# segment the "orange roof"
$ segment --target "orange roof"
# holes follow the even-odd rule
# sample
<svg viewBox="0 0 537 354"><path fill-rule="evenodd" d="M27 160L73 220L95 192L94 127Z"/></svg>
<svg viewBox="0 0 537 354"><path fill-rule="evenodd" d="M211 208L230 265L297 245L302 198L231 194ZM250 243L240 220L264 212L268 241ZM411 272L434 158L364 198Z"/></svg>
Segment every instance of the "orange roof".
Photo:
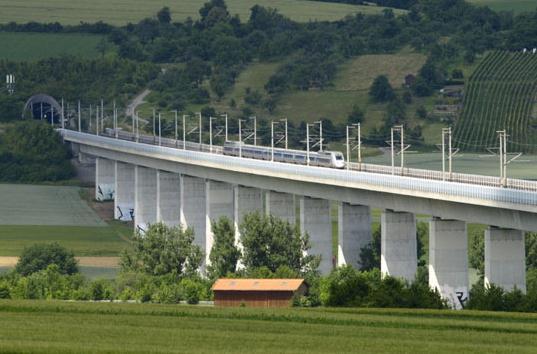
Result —
<svg viewBox="0 0 537 354"><path fill-rule="evenodd" d="M304 279L231 279L221 278L214 283L212 289L214 291L297 291L304 281Z"/></svg>

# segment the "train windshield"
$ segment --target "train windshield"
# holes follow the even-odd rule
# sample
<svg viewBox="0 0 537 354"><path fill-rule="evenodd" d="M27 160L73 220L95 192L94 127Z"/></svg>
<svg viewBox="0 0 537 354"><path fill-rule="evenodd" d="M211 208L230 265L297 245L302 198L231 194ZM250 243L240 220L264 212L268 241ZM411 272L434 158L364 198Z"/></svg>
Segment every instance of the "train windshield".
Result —
<svg viewBox="0 0 537 354"><path fill-rule="evenodd" d="M341 154L335 154L335 159L338 160L343 160L343 155Z"/></svg>

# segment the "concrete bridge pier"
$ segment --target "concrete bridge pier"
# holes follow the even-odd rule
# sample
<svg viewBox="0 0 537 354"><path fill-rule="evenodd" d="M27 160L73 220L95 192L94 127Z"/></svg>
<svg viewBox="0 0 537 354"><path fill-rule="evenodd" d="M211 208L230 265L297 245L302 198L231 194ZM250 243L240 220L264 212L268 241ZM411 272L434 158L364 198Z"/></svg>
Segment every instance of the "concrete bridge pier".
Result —
<svg viewBox="0 0 537 354"><path fill-rule="evenodd" d="M337 262L338 266L347 265L347 264L357 268L361 267L360 256L360 249L370 243L372 238L371 227L371 221L370 208L367 206L356 205L340 202L338 205L338 249Z"/></svg>
<svg viewBox="0 0 537 354"><path fill-rule="evenodd" d="M429 286L438 290L442 297L447 300L451 307L457 309L462 309L468 297L468 244L466 223L462 221L450 220L442 220L436 218L430 221L429 236Z"/></svg>
<svg viewBox="0 0 537 354"><path fill-rule="evenodd" d="M207 196L206 182L204 179L182 175L180 183L180 222L182 227L189 227L193 229L195 236L195 244L201 247L202 251L206 252L206 202Z"/></svg>
<svg viewBox="0 0 537 354"><path fill-rule="evenodd" d="M157 170L140 166L135 166L135 211L134 215L135 225L135 229L145 232L150 224L157 222Z"/></svg>
<svg viewBox="0 0 537 354"><path fill-rule="evenodd" d="M308 234L310 238L311 248L309 252L313 255L321 255L321 262L319 266L319 270L322 274L326 274L330 273L334 266L332 251L332 226L330 202L329 200L311 198L304 196L300 198L300 231Z"/></svg>
<svg viewBox="0 0 537 354"><path fill-rule="evenodd" d="M97 201L102 201L113 200L115 192L114 190L115 186L115 161L97 157L95 161L96 161L96 169L95 167L96 175L95 181L96 185L95 192L95 197Z"/></svg>
<svg viewBox="0 0 537 354"><path fill-rule="evenodd" d="M267 191L265 195L266 206L265 211L267 215L271 215L289 222L291 224L296 224L296 216L295 197L293 194L281 193L273 191Z"/></svg>
<svg viewBox="0 0 537 354"><path fill-rule="evenodd" d="M404 279L404 280L413 281L415 277L417 269L417 251L416 220L414 214L405 212L397 212L389 210L384 210L381 216L381 272L383 276L387 275Z"/></svg>
<svg viewBox="0 0 537 354"><path fill-rule="evenodd" d="M263 213L263 192L261 189L246 187L238 185L234 187L234 224L236 232L236 243L241 248L239 227L243 220L245 215L256 212Z"/></svg>
<svg viewBox="0 0 537 354"><path fill-rule="evenodd" d="M524 232L518 230L490 227L485 232L485 285L495 284L508 291L512 290L516 288L526 293L525 238Z"/></svg>
<svg viewBox="0 0 537 354"><path fill-rule="evenodd" d="M157 170L157 221L162 222L169 226L176 226L180 225L180 216L181 212L180 207L181 197L180 193L181 187L181 179L179 174Z"/></svg>
<svg viewBox="0 0 537 354"><path fill-rule="evenodd" d="M224 217L228 218L233 224L234 220L234 213L235 209L234 204L234 186L227 183L207 180L206 185L206 209L207 213L206 220L206 241L205 248L206 264L210 263L209 258L212 247L214 243L214 237L211 226L213 222L217 222L219 218Z"/></svg>
<svg viewBox="0 0 537 354"><path fill-rule="evenodd" d="M135 168L133 165L116 161L115 166L115 187L114 210L114 219L122 221L129 221L133 220L135 203Z"/></svg>

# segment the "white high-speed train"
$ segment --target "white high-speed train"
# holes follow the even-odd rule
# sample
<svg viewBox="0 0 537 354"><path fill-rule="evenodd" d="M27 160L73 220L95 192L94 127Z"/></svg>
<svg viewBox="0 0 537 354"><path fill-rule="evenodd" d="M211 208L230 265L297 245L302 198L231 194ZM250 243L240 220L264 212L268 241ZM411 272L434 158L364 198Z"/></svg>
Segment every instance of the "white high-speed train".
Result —
<svg viewBox="0 0 537 354"><path fill-rule="evenodd" d="M223 151L224 155L239 156L256 159L267 160L271 160L272 156L272 151L271 147L248 145L243 143L232 141L225 142ZM335 168L344 168L345 166L344 156L341 152L325 151L320 152L310 152L309 155L310 165ZM274 161L299 164L307 164L307 151L274 148Z"/></svg>

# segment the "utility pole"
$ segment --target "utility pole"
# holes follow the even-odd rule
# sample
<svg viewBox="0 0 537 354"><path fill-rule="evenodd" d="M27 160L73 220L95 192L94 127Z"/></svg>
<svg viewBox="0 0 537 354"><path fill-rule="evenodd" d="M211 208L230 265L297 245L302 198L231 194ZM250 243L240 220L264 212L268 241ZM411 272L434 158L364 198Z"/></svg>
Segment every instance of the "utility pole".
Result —
<svg viewBox="0 0 537 354"><path fill-rule="evenodd" d="M136 142L139 142L139 112L135 112L136 124Z"/></svg>
<svg viewBox="0 0 537 354"><path fill-rule="evenodd" d="M178 133L178 112L179 111L175 110L171 112L175 113L174 114L174 133L175 147L177 147Z"/></svg>
<svg viewBox="0 0 537 354"><path fill-rule="evenodd" d="M307 166L311 165L310 164L310 146L309 129L310 125L308 122L306 125L306 132L307 138L306 136L307 152L306 158L307 162Z"/></svg>
<svg viewBox="0 0 537 354"><path fill-rule="evenodd" d="M452 134L451 127L447 128L442 128L442 166L443 176L442 178L444 182L446 179L446 156L447 154L448 166L448 179L451 180L452 178L452 160L454 156L458 153L459 149L453 150L452 145ZM446 155L446 137L448 141L447 146L448 151Z"/></svg>
<svg viewBox="0 0 537 354"><path fill-rule="evenodd" d="M131 117L132 121L131 126L132 124L132 133L134 137L135 134L135 114L136 114L133 110Z"/></svg>
<svg viewBox="0 0 537 354"><path fill-rule="evenodd" d="M92 125L92 106L90 103L89 108L89 122L88 126L89 124L88 130L89 128L89 133L91 133Z"/></svg>
<svg viewBox="0 0 537 354"><path fill-rule="evenodd" d="M350 145L349 132L349 128L350 128L347 124L346 129L346 154L347 162L346 167L348 171L350 168Z"/></svg>
<svg viewBox="0 0 537 354"><path fill-rule="evenodd" d="M506 130L497 131L499 140L500 172L500 182L501 186L506 187L508 183L507 174L507 165L518 158L523 154L521 153L513 153L515 154L512 158L508 159L507 144L507 138L508 136Z"/></svg>
<svg viewBox="0 0 537 354"><path fill-rule="evenodd" d="M200 112L196 113L199 115L199 138L200 150L201 152L202 136L202 113Z"/></svg>
<svg viewBox="0 0 537 354"><path fill-rule="evenodd" d="M220 115L223 116L225 119L225 142L229 141L228 140L228 115L227 113Z"/></svg>
<svg viewBox="0 0 537 354"><path fill-rule="evenodd" d="M271 121L271 160L273 163L274 159L274 124L278 124L278 122Z"/></svg>
<svg viewBox="0 0 537 354"><path fill-rule="evenodd" d="M323 133L322 120L319 120L319 151L323 151Z"/></svg>
<svg viewBox="0 0 537 354"><path fill-rule="evenodd" d="M356 123L358 124L353 124L350 126L346 126L346 137L347 159L347 169L350 169L350 165L351 159L350 160L351 152L355 149L359 150L358 151L358 162L359 170L361 170L361 128L360 123ZM351 129L355 129L356 128L357 130L357 135L356 140L357 142L355 146L351 146L350 133Z"/></svg>
<svg viewBox="0 0 537 354"><path fill-rule="evenodd" d="M65 127L65 121L64 117L65 119L64 112L64 101L62 97L61 104L61 128L64 129Z"/></svg>
<svg viewBox="0 0 537 354"><path fill-rule="evenodd" d="M253 131L254 137L254 146L258 145L257 144L257 120L256 116L253 116L254 126L254 133Z"/></svg>
<svg viewBox="0 0 537 354"><path fill-rule="evenodd" d="M78 102L77 110L78 122L78 131L81 132L81 103L79 99Z"/></svg>
<svg viewBox="0 0 537 354"><path fill-rule="evenodd" d="M98 137L99 135L99 106L98 104L96 108L95 106L95 131Z"/></svg>
<svg viewBox="0 0 537 354"><path fill-rule="evenodd" d="M390 142L391 150L391 161L392 175L396 174L395 173L395 162L394 158L395 154L394 147L394 129L392 126L391 131L391 138Z"/></svg>
<svg viewBox="0 0 537 354"><path fill-rule="evenodd" d="M238 122L239 126L239 157L242 157L242 129L241 124L242 120L240 118Z"/></svg>
<svg viewBox="0 0 537 354"><path fill-rule="evenodd" d="M210 140L209 138L210 152L212 153L213 134L212 133L212 123L214 118L211 115L209 118L209 122L210 122L209 126Z"/></svg>
<svg viewBox="0 0 537 354"><path fill-rule="evenodd" d="M152 110L153 117L152 115L153 121L153 137L155 140L156 134L156 111L154 107Z"/></svg>
<svg viewBox="0 0 537 354"><path fill-rule="evenodd" d="M117 139L118 137L117 120L117 115L116 102L114 99L113 104L113 118L114 122L113 122L115 134L115 138Z"/></svg>
<svg viewBox="0 0 537 354"><path fill-rule="evenodd" d="M279 120L282 121L285 123L285 149L288 149L288 122L287 118L286 118Z"/></svg>
<svg viewBox="0 0 537 354"><path fill-rule="evenodd" d="M161 113L159 113L158 116L158 134L159 132L158 139L158 143L160 147L161 145Z"/></svg>
<svg viewBox="0 0 537 354"><path fill-rule="evenodd" d="M186 115L183 115L183 145L183 149L186 150Z"/></svg>
<svg viewBox="0 0 537 354"><path fill-rule="evenodd" d="M100 127L103 132L104 132L104 101L101 97L101 123Z"/></svg>

